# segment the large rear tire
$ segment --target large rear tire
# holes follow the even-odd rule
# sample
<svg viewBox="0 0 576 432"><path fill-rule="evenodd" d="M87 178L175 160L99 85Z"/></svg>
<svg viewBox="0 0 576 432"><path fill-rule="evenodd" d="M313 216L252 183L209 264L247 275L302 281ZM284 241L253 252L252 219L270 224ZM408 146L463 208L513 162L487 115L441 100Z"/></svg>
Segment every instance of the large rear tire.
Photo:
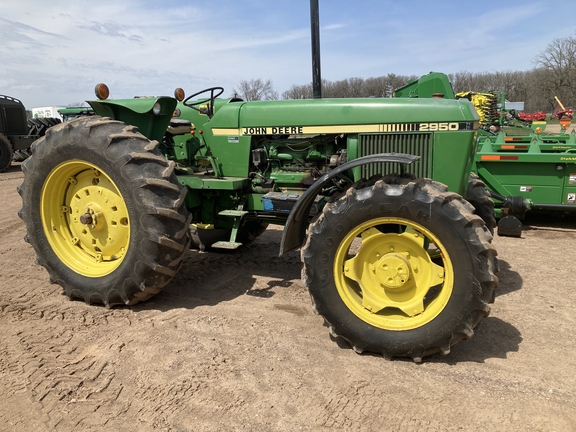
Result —
<svg viewBox="0 0 576 432"><path fill-rule="evenodd" d="M5 135L0 133L0 173L4 172L10 167L13 157L13 149L11 143Z"/></svg>
<svg viewBox="0 0 576 432"><path fill-rule="evenodd" d="M28 128L28 135L41 137L45 135L46 131L51 127L61 123L61 120L56 118L32 118L27 120ZM13 160L16 162L21 162L27 159L32 154L29 148L26 149L16 150L13 155Z"/></svg>
<svg viewBox="0 0 576 432"><path fill-rule="evenodd" d="M61 123L61 120L56 118L31 118L27 120L28 128L28 134L33 135L44 136L47 130L51 127Z"/></svg>
<svg viewBox="0 0 576 432"><path fill-rule="evenodd" d="M347 190L346 194L327 204L318 218L310 227L308 240L301 253L304 262L303 277L310 292L315 310L325 318L333 336L343 338L359 353L366 351L379 353L388 358L409 357L419 363L423 357L439 352L447 355L454 344L473 335L473 330L490 311L488 303L497 284L494 268L495 251L490 244L492 238L485 228L482 219L473 214L473 209L461 196L447 191L445 186L428 179L414 180L388 175L383 179L359 182Z"/></svg>
<svg viewBox="0 0 576 432"><path fill-rule="evenodd" d="M138 132L136 128L108 118L92 117L78 119L49 129L45 136L34 143L32 149L33 155L23 163L24 181L18 188L23 204L20 215L27 227L26 240L35 248L38 263L45 267L49 274L51 282L61 285L68 297L83 299L87 304L97 303L109 306L117 304L133 304L147 299L161 290L177 272L189 243L188 228L191 219L184 205L185 189L178 183L174 170L174 163L165 159L159 151L157 142L149 140Z"/></svg>

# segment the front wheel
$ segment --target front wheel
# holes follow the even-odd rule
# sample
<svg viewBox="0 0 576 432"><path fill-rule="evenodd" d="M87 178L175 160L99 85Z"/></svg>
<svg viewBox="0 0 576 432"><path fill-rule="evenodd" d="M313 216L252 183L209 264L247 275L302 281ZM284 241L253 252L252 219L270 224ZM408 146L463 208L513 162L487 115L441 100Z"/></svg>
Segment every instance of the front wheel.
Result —
<svg viewBox="0 0 576 432"><path fill-rule="evenodd" d="M13 149L11 144L7 137L4 134L0 133L0 173L5 172L10 167L13 157Z"/></svg>
<svg viewBox="0 0 576 432"><path fill-rule="evenodd" d="M333 335L345 339L358 353L366 351L379 353L386 357L409 357L418 363L425 356L440 352L446 355L454 343L472 336L473 330L490 311L488 303L498 282L493 270L495 251L490 244L491 236L485 229L482 219L473 214L474 209L458 195L447 191L445 186L427 179L412 180L388 175L383 179L357 183L342 196L326 205L318 219L310 226L308 240L301 253L304 264L303 275L317 313L324 317Z"/></svg>
<svg viewBox="0 0 576 432"><path fill-rule="evenodd" d="M35 249L38 262L48 270L51 282L61 285L68 297L83 299L87 304L98 303L110 306L117 304L134 304L155 294L170 281L180 267L182 257L188 246L188 227L191 218L184 205L185 190L178 182L174 172L174 163L165 159L158 150L158 143L149 140L138 132L136 128L108 118L82 118L50 128L45 136L33 144L31 157L23 163L24 179L18 190L22 198L22 209L19 214L26 224L27 232L26 239Z"/></svg>
<svg viewBox="0 0 576 432"><path fill-rule="evenodd" d="M486 227L493 236L496 226L496 221L494 209L494 203L492 200L484 182L480 179L478 175L474 173L470 173L465 199L473 205L476 214L484 220Z"/></svg>

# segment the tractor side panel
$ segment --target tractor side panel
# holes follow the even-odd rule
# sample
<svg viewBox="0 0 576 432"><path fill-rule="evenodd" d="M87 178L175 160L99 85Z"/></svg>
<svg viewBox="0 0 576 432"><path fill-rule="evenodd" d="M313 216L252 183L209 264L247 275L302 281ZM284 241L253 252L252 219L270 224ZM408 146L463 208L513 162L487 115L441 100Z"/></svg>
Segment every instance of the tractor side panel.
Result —
<svg viewBox="0 0 576 432"><path fill-rule="evenodd" d="M251 138L261 136L310 136L322 134L347 134L352 145L348 154L348 160L371 154L395 152L420 155L423 159L414 165L415 174L420 177L438 176L455 191L461 192L471 164L474 151L471 138L477 126L478 116L468 101L424 99L333 99L255 102L229 105L221 108L210 121L204 125L204 133L213 155L217 157L225 176L248 176ZM362 178L373 171L384 172L399 172L393 167L367 167L365 173L357 172Z"/></svg>

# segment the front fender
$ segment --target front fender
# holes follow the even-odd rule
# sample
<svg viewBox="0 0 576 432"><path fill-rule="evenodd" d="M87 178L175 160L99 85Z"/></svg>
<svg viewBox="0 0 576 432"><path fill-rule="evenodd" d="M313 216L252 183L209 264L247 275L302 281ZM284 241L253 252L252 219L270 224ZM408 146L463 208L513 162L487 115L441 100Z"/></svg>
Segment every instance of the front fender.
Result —
<svg viewBox="0 0 576 432"><path fill-rule="evenodd" d="M161 141L166 131L175 109L177 103L176 99L169 97L155 97L150 98L141 98L109 100L88 101L97 115L104 117L109 117L137 127L141 133L151 140ZM156 103L160 103L160 110L159 114L154 114L153 108Z"/></svg>
<svg viewBox="0 0 576 432"><path fill-rule="evenodd" d="M315 199L325 185L335 177L355 167L367 164L390 162L400 163L408 165L420 159L420 156L397 153L383 153L358 158L344 164L334 169L320 177L300 198L293 208L286 222L280 246L280 255L303 245L306 235L306 230L308 223L308 216Z"/></svg>

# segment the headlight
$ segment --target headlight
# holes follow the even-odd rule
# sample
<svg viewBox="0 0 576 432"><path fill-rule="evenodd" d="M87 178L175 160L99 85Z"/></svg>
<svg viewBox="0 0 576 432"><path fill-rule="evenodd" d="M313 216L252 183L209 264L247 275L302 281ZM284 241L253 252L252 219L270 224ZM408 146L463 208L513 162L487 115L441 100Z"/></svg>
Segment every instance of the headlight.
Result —
<svg viewBox="0 0 576 432"><path fill-rule="evenodd" d="M152 110L155 115L159 115L161 111L162 107L160 103L158 102L156 102L153 107L153 110Z"/></svg>

